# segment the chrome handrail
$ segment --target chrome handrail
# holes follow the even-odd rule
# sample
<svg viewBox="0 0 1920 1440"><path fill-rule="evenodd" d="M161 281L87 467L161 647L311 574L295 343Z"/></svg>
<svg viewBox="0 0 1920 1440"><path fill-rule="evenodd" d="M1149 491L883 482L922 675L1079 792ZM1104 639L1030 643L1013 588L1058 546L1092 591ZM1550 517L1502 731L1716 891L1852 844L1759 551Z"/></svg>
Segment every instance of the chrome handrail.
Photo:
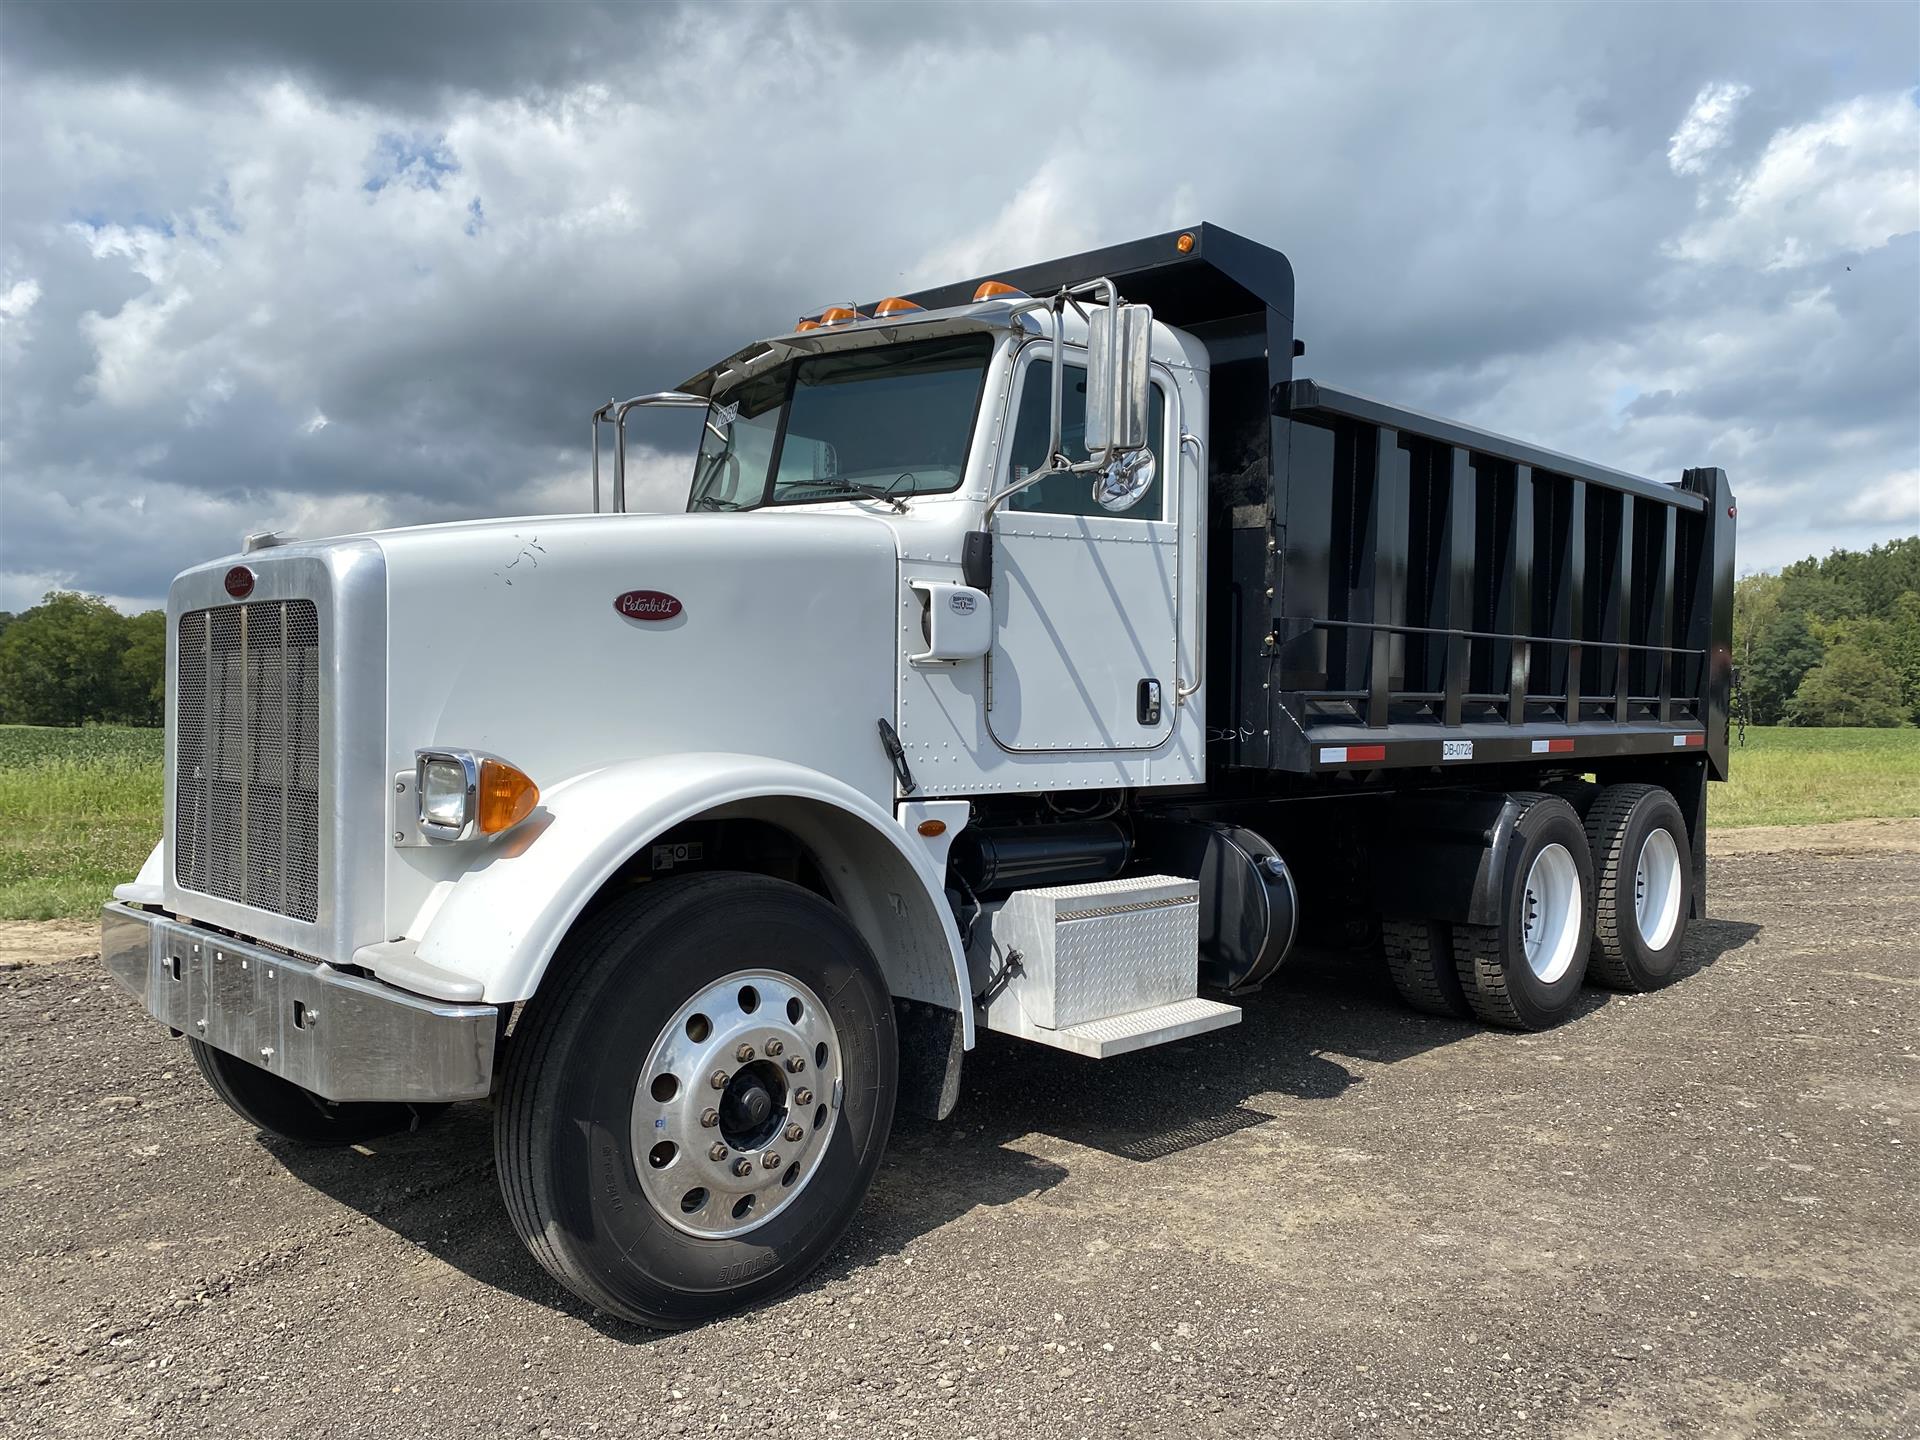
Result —
<svg viewBox="0 0 1920 1440"><path fill-rule="evenodd" d="M1197 694L1204 682L1205 656L1205 635L1203 627L1195 627L1198 641L1191 657L1193 664L1193 679L1189 682L1181 681L1176 673L1175 704L1184 704ZM1203 513L1206 505L1207 476L1204 441L1197 435L1182 428L1176 452L1183 454L1189 447L1194 451L1197 474L1196 490L1199 504ZM1204 583L1198 587L1201 604L1205 604ZM1182 527L1193 529L1197 535L1199 527ZM1204 565L1204 553L1199 558Z"/></svg>

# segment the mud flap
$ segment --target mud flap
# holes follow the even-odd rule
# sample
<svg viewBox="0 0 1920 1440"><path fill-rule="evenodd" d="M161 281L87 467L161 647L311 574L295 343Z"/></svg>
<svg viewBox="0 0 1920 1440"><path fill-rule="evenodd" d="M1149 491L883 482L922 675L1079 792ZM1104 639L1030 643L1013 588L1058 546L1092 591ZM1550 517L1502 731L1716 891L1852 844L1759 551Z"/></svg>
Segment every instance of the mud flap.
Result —
<svg viewBox="0 0 1920 1440"><path fill-rule="evenodd" d="M899 1052L897 1108L931 1120L945 1119L958 1102L964 1045L960 1013L931 1003L896 997L894 1001Z"/></svg>

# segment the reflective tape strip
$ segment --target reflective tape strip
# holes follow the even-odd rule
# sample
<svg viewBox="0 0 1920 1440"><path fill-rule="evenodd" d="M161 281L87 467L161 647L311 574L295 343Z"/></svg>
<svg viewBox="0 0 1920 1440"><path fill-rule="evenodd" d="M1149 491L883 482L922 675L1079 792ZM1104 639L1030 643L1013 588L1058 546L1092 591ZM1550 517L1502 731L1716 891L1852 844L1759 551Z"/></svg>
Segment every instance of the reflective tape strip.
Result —
<svg viewBox="0 0 1920 1440"><path fill-rule="evenodd" d="M1363 746L1323 747L1319 752L1319 759L1321 764L1349 764L1382 761L1386 758L1386 747L1382 745Z"/></svg>
<svg viewBox="0 0 1920 1440"><path fill-rule="evenodd" d="M1531 741L1530 752L1536 754L1555 753L1571 753L1575 748L1574 740L1570 738L1561 738L1557 739L1537 740Z"/></svg>
<svg viewBox="0 0 1920 1440"><path fill-rule="evenodd" d="M1673 736L1673 747L1680 748L1704 745L1704 733L1696 732L1684 734Z"/></svg>

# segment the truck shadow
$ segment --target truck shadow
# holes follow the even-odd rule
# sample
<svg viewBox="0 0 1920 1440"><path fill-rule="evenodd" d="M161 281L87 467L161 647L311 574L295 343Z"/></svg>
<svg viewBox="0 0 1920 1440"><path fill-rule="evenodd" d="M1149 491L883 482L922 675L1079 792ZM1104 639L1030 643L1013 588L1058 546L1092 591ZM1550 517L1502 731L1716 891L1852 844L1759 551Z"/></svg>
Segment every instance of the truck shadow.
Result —
<svg viewBox="0 0 1920 1440"><path fill-rule="evenodd" d="M1518 1041L1474 1023L1417 1014L1401 1004L1381 966L1344 952L1307 951L1293 958L1267 990L1243 1000L1243 1020L1231 1029L1101 1062L983 1032L967 1060L960 1104L945 1123L900 1116L872 1193L851 1231L802 1290L849 1278L969 1212L1044 1194L1069 1174L1053 1142L1064 1142L1144 1164L1341 1097L1365 1081L1365 1068L1407 1060L1476 1035ZM605 1316L569 1295L539 1268L515 1238L499 1198L491 1158L491 1111L478 1104L456 1106L440 1121L414 1134L394 1136L349 1150L314 1150L265 1141L293 1175L483 1285L571 1316L624 1343L647 1343L661 1336ZM1759 925L1712 919L1692 925L1680 984L1758 936ZM1610 1004L1606 991L1585 991L1573 1024Z"/></svg>

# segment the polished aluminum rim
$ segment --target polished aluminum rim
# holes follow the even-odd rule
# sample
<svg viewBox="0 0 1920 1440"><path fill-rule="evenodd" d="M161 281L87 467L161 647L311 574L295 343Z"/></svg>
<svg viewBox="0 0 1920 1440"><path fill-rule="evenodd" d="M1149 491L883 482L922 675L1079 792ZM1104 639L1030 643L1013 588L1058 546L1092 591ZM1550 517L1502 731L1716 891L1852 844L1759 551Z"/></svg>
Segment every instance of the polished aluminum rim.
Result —
<svg viewBox="0 0 1920 1440"><path fill-rule="evenodd" d="M635 1090L631 1121L632 1158L644 1192L663 1219L688 1235L716 1239L741 1236L768 1222L803 1192L826 1152L843 1096L840 1042L830 1014L812 990L788 974L756 970L735 972L708 985L684 1003L652 1045Z"/></svg>
<svg viewBox="0 0 1920 1440"><path fill-rule="evenodd" d="M1579 872L1567 847L1556 843L1545 846L1533 861L1526 878L1523 905L1523 943L1526 960L1535 977L1547 985L1558 981L1569 971L1579 947L1583 908Z"/></svg>
<svg viewBox="0 0 1920 1440"><path fill-rule="evenodd" d="M1642 844L1634 871L1634 901L1636 925L1643 943L1652 950L1660 950L1670 942L1679 924L1682 889L1681 859L1677 842L1671 831L1657 827L1649 832Z"/></svg>

